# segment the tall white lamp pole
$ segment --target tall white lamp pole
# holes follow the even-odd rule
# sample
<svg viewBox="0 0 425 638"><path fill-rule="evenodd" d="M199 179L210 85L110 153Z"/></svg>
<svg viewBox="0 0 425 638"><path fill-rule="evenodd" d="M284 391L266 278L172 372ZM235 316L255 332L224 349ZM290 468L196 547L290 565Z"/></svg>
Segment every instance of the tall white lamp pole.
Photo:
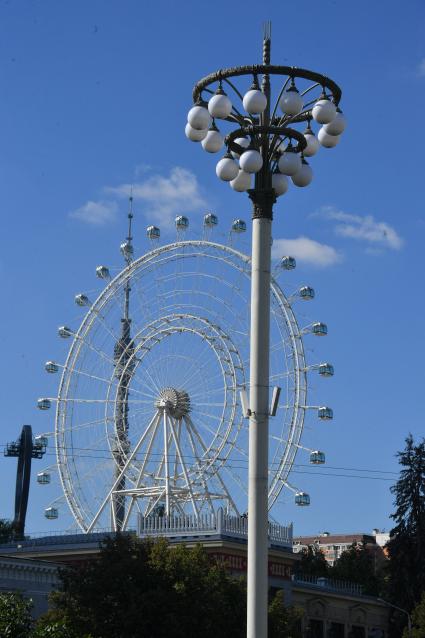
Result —
<svg viewBox="0 0 425 638"><path fill-rule="evenodd" d="M201 143L206 152L215 153L226 147L226 152L216 165L217 176L239 192L247 192L253 204L251 304L249 424L248 552L247 638L267 638L268 576L268 451L269 383L270 284L273 203L288 190L290 180L296 187L306 187L314 177L306 158L315 155L320 146L330 148L336 146L345 127L345 119L339 108L341 90L332 80L320 74L296 67L276 66L270 64L271 30L268 23L264 32L262 64L222 69L203 78L194 86L193 105L189 112L185 133L190 140ZM218 120L234 128L225 136L218 130ZM234 79L241 76L245 79L245 95L238 90ZM276 95L272 93L270 77L277 77ZM321 124L317 137L313 132L312 123ZM226 94L225 89L235 97L235 102ZM246 76L251 82L246 91Z"/></svg>

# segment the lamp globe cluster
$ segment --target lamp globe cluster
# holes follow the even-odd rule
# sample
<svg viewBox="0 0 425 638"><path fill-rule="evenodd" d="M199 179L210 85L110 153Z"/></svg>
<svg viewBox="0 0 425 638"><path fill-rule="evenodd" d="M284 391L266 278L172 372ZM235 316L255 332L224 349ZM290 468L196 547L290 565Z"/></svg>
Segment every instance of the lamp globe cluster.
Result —
<svg viewBox="0 0 425 638"><path fill-rule="evenodd" d="M277 197L284 195L291 184L301 188L309 185L313 178L313 171L308 160L319 152L320 148L333 148L338 144L346 126L346 120L339 106L340 93L338 87L322 76L304 71L297 77L297 69L292 67L275 67L287 69L288 75L273 105L272 91L260 85L253 66L252 82L243 94L226 78L240 74L237 69L222 70L200 81L194 91L195 103L189 111L185 131L187 138L194 142L200 142L205 152L213 154L225 151L216 164L216 176L239 193L255 188L257 175L268 175L268 182ZM222 86L227 83L226 90L234 94L231 100ZM319 86L316 97L312 100L312 91ZM303 131L299 130L299 124L303 124Z"/></svg>

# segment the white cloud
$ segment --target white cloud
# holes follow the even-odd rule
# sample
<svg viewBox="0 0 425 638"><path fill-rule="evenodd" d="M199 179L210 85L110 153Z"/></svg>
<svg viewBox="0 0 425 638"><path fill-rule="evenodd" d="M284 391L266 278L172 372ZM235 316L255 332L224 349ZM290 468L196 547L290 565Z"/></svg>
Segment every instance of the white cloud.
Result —
<svg viewBox="0 0 425 638"><path fill-rule="evenodd" d="M97 226L102 226L115 220L118 209L117 203L113 201L89 201L79 208L69 213L69 216L89 224Z"/></svg>
<svg viewBox="0 0 425 638"><path fill-rule="evenodd" d="M395 250L399 250L403 247L404 241L398 234L394 228L387 223L382 221L377 221L373 216L369 215L364 216L347 213L330 206L322 207L319 214L338 223L334 227L334 232L340 236L363 241L373 245Z"/></svg>
<svg viewBox="0 0 425 638"><path fill-rule="evenodd" d="M273 241L272 252L273 258L280 258L285 255L289 255L294 257L301 262L313 265L317 267L325 267L333 265L342 261L343 257L341 253L331 246L323 244L304 236L301 236L295 239L277 239Z"/></svg>
<svg viewBox="0 0 425 638"><path fill-rule="evenodd" d="M422 59L418 65L417 70L417 74L421 77L425 77L425 58L422 58Z"/></svg>
<svg viewBox="0 0 425 638"><path fill-rule="evenodd" d="M196 176L189 170L179 167L173 167L168 176L164 176L156 174L134 184L123 184L116 187L110 187L105 190L110 194L122 197L128 197L132 188L134 201L144 202L146 206L143 213L150 221L164 227L169 227L173 224L175 215L205 208L207 204L202 195Z"/></svg>

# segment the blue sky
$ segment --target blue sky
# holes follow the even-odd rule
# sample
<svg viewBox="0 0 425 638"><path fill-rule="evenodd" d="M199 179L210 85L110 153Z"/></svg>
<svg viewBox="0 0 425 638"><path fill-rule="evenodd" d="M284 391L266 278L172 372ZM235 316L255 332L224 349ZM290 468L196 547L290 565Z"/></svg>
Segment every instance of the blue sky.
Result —
<svg viewBox="0 0 425 638"><path fill-rule="evenodd" d="M336 150L322 149L312 163L315 177L309 189L293 189L276 203L274 227L275 251L292 252L299 262L292 281L312 284L317 296L307 312L329 324L329 337L316 346L318 356L335 364L336 377L316 384L318 393L335 410L335 421L319 425L321 446L327 453L328 467L379 470L375 480L318 474L296 474L296 483L312 494L311 508L298 510L288 500L277 513L281 521L294 520L296 533L367 531L374 527L389 528L393 501L388 489L397 469L395 456L409 430L417 437L423 434L421 402L425 356L423 334L424 299L423 252L425 229L422 158L425 85L425 7L420 1L379 3L330 1L294 3L244 1L233 5L219 0L209 7L198 2L70 1L0 2L0 162L1 233L0 272L2 291L0 379L2 390L2 444L17 437L23 423L32 423L35 433L51 429L52 413L46 416L35 408L36 399L52 391L52 382L43 371L44 360L62 358L66 352L56 336L57 325L78 322L73 294L95 288L94 267L100 263L120 265L118 247L124 232L127 184L135 184L135 254L148 250L144 227L153 221L163 228L163 241L174 238L167 226L175 214L188 214L195 229L207 209L217 213L223 235L234 217L251 218L247 195L234 193L214 176L216 159L185 139L184 129L194 81L220 67L260 62L262 21L273 20L272 62L314 69L333 78L343 89L342 106L350 124ZM0 517L12 517L15 461L0 459ZM27 530L61 529L60 519L52 525L43 518L44 497L36 483L32 485ZM328 470L332 474L350 474L347 470Z"/></svg>

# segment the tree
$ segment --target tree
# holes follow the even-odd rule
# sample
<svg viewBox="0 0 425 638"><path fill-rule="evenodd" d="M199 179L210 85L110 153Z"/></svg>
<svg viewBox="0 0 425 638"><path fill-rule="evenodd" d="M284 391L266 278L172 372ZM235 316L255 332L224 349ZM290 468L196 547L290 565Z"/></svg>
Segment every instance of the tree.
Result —
<svg viewBox="0 0 425 638"><path fill-rule="evenodd" d="M90 638L89 634L84 634L84 636L79 636L71 629L63 618L58 617L56 612L49 611L38 619L31 634L31 638Z"/></svg>
<svg viewBox="0 0 425 638"><path fill-rule="evenodd" d="M13 540L15 536L15 532L13 524L9 521L5 519L0 519L0 543L7 543Z"/></svg>
<svg viewBox="0 0 425 638"><path fill-rule="evenodd" d="M420 601L416 606L413 611L412 616L412 631L409 633L406 627L403 634L403 638L424 638L425 634L425 592L423 592Z"/></svg>
<svg viewBox="0 0 425 638"><path fill-rule="evenodd" d="M296 570L297 573L303 575L310 575L314 576L325 577L328 575L329 567L323 552L317 545L309 545L305 548L303 548L299 554L301 555L301 560L297 563Z"/></svg>
<svg viewBox="0 0 425 638"><path fill-rule="evenodd" d="M20 593L7 593L0 593L0 636L3 638L26 638L30 635L32 624L31 611L32 605L31 601L24 599Z"/></svg>
<svg viewBox="0 0 425 638"><path fill-rule="evenodd" d="M374 558L367 549L364 543L353 543L347 550L343 552L332 568L328 571L331 578L349 581L356 583L362 586L364 594L369 595L376 596L380 594L380 581L376 572Z"/></svg>
<svg viewBox="0 0 425 638"><path fill-rule="evenodd" d="M388 589L386 595L395 604L409 611L413 610L425 589L425 438L415 445L411 433L406 439L406 448L397 455L401 466L400 477L396 484L390 490L395 496L395 503L396 511L391 515L396 524L390 533L390 540L387 546L389 558L388 569Z"/></svg>
<svg viewBox="0 0 425 638"><path fill-rule="evenodd" d="M129 638L185 638L190 635L206 638L242 638L245 634L245 586L241 580L229 577L224 567L211 562L205 551L199 546L191 550L181 545L170 548L166 541L141 540L126 534L118 534L103 545L98 560L67 569L61 572L62 584L61 591L53 594L56 618L79 637L89 633L95 638L115 638L122 636Z"/></svg>
<svg viewBox="0 0 425 638"><path fill-rule="evenodd" d="M304 612L302 609L294 607L287 607L284 603L284 592L279 590L269 606L268 615L268 634L273 638L302 638L301 626L301 622Z"/></svg>

